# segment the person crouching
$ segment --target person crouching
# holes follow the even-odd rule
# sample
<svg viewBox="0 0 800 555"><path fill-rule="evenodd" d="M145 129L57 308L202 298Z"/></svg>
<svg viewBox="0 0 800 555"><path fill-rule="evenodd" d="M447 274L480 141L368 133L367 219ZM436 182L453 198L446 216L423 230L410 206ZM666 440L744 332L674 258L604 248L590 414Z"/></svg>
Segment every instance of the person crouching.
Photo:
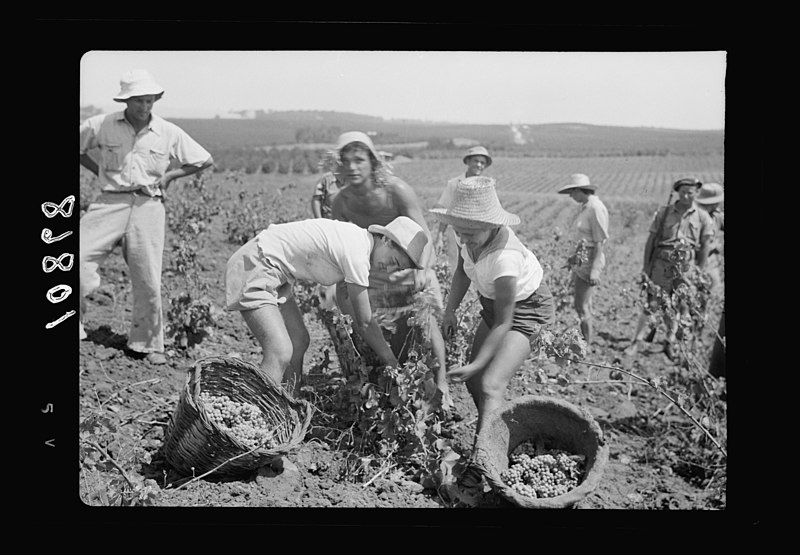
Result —
<svg viewBox="0 0 800 555"><path fill-rule="evenodd" d="M234 253L226 265L226 308L230 311L238 311L262 348L261 370L277 383L283 382L288 392L293 393L302 383L303 358L311 340L292 292L292 285L298 279L322 285L345 284L349 293L355 329L386 365L397 366L398 362L373 316L368 294L370 268L377 265L387 270L421 269L421 256L428 239L421 227L408 217L399 217L384 226L372 225L367 230L352 223L321 218L270 225Z"/></svg>

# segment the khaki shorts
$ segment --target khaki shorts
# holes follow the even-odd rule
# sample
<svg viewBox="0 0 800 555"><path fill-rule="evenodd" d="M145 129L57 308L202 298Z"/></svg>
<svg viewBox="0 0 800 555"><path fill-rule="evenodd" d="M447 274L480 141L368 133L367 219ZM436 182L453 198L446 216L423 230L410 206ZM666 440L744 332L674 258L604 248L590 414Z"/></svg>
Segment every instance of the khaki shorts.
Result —
<svg viewBox="0 0 800 555"><path fill-rule="evenodd" d="M257 238L253 238L235 252L227 262L225 283L226 289L226 310L231 311L242 311L255 309L267 305L278 306L280 303L278 290L290 281L286 276L283 271L270 263L263 257L258 246Z"/></svg>
<svg viewBox="0 0 800 555"><path fill-rule="evenodd" d="M680 267L672 262L661 258L656 258L653 262L649 276L653 283L661 287L666 293L671 294L678 286L684 282L680 277ZM683 271L688 270L688 265L683 267Z"/></svg>
<svg viewBox="0 0 800 555"><path fill-rule="evenodd" d="M592 266L592 262L591 260L594 254L594 247L589 247L587 254L587 259L578 266L572 269L576 276L588 283L590 281L590 277ZM601 272L605 266L605 252L600 252L600 259L598 267L599 272Z"/></svg>

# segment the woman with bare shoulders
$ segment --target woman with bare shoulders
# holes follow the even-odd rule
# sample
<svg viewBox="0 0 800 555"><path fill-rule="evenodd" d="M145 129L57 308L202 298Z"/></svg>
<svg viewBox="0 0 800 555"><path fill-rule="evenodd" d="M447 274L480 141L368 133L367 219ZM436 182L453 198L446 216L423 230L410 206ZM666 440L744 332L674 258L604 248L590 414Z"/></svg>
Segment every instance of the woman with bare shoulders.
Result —
<svg viewBox="0 0 800 555"><path fill-rule="evenodd" d="M332 202L332 218L351 222L366 229L371 225L384 225L402 215L416 221L424 230L429 239L423 254L423 270L408 270L390 273L376 269L370 272L369 294L372 305L382 321L394 329L389 343L402 365L408 354L409 335L414 331L407 321L413 314L415 301L420 294L425 301L435 304L434 309L441 312L443 306L440 286L432 267L435 260L429 230L416 194L411 186L391 173L366 134L356 131L343 133L339 138L334 153L339 158L344 185ZM432 363L436 384L443 394L443 405L446 409L450 404L448 386L444 375L446 370L445 346L434 311L430 309L428 321L422 327L431 344L433 355ZM346 310L346 291L339 287L337 294L338 304Z"/></svg>

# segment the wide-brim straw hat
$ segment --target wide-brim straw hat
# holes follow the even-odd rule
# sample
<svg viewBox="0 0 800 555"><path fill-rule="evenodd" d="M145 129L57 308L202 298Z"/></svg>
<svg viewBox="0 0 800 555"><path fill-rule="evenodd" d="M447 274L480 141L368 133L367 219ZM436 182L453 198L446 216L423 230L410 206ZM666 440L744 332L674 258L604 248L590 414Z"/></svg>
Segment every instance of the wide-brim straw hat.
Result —
<svg viewBox="0 0 800 555"><path fill-rule="evenodd" d="M410 218L403 216L399 216L384 226L373 224L368 227L369 232L380 234L385 236L401 247L409 256L417 269L423 269L422 260L423 250L428 241L427 235L419 224Z"/></svg>
<svg viewBox="0 0 800 555"><path fill-rule="evenodd" d="M558 192L560 194L569 193L570 190L575 189L589 189L593 191L597 189L596 185L591 184L589 177L584 174L577 173L570 176L570 183L560 188Z"/></svg>
<svg viewBox="0 0 800 555"><path fill-rule="evenodd" d="M473 176L459 180L454 191L453 199L448 208L435 208L428 210L441 220L450 224L470 228L480 228L497 226L516 225L520 223L520 218L502 208L495 187L496 183L493 178L482 176Z"/></svg>
<svg viewBox="0 0 800 555"><path fill-rule="evenodd" d="M688 178L683 178L676 181L673 185L673 191L677 191L681 186L687 185L694 186L699 190L702 186L702 182L694 177L690 177Z"/></svg>
<svg viewBox="0 0 800 555"><path fill-rule="evenodd" d="M492 163L492 159L488 151L485 147L479 146L469 148L462 160L464 164L468 163L467 161L469 157L477 155L481 155L487 158L487 162L485 167L489 167Z"/></svg>
<svg viewBox="0 0 800 555"><path fill-rule="evenodd" d="M722 202L724 199L724 191L722 185L715 183L704 183L701 187L697 197L695 197L695 201L701 204L716 204Z"/></svg>
<svg viewBox="0 0 800 555"><path fill-rule="evenodd" d="M149 95L155 95L157 101L163 95L164 89L158 84L150 73L145 70L130 70L123 74L120 80L120 92L112 99L118 102L124 102L133 97Z"/></svg>
<svg viewBox="0 0 800 555"><path fill-rule="evenodd" d="M336 155L340 158L342 149L352 143L363 143L370 151L379 164L383 164L384 160L375 147L370 137L366 133L355 131L349 131L341 134L338 138L335 148Z"/></svg>

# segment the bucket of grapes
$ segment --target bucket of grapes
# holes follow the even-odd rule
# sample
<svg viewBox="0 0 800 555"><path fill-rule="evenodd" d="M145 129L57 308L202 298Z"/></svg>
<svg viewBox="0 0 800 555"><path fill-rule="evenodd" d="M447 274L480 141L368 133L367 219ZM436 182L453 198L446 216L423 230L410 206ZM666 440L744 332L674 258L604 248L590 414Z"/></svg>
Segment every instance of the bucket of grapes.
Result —
<svg viewBox="0 0 800 555"><path fill-rule="evenodd" d="M604 442L601 429L588 412L565 401L548 397L528 395L509 401L489 416L475 443L475 461L494 490L513 504L525 508L571 508L595 489L598 484L608 457L608 447Z"/></svg>
<svg viewBox="0 0 800 555"><path fill-rule="evenodd" d="M263 375L255 365L234 357L213 356L200 359L188 370L185 384L165 434L163 450L167 462L182 475L193 476L208 473L217 477L231 477L253 470L289 453L304 440L314 408L306 401L294 399L281 387Z"/></svg>

